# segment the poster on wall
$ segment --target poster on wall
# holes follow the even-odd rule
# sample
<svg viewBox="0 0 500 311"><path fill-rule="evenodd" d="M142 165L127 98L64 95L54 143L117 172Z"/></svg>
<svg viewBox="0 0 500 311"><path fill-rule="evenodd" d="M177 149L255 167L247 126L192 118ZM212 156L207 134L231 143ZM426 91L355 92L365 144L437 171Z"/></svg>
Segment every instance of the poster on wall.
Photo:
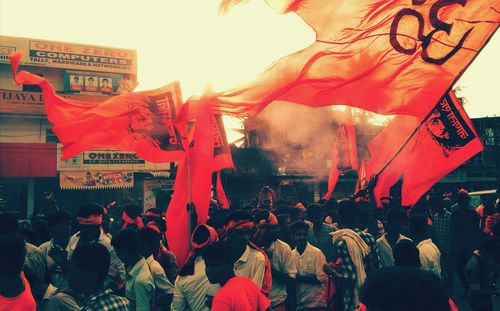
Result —
<svg viewBox="0 0 500 311"><path fill-rule="evenodd" d="M146 211L151 208L156 208L156 195L158 191L164 191L173 190L174 180L160 179L156 179L154 180L144 180L143 191L144 191L143 196L143 210Z"/></svg>
<svg viewBox="0 0 500 311"><path fill-rule="evenodd" d="M67 70L64 74L64 91L70 93L82 93L89 94L87 93L104 94L118 94L121 81L123 77L119 75L90 72Z"/></svg>
<svg viewBox="0 0 500 311"><path fill-rule="evenodd" d="M64 171L60 173L60 185L61 189L94 189L117 188L132 188L134 185L134 173L130 171L108 171L104 172L94 171Z"/></svg>

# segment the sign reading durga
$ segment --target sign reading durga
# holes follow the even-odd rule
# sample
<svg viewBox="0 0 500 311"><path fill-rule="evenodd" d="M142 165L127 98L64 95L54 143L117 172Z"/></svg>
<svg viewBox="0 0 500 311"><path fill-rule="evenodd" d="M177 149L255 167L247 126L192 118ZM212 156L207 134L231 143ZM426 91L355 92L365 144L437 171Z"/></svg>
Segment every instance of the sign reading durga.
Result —
<svg viewBox="0 0 500 311"><path fill-rule="evenodd" d="M450 6L458 4L464 8L468 0L436 0L432 5L429 12L429 19L433 28L434 29L424 36L424 29L425 23L423 15L414 9L404 8L397 13L392 23L390 31L390 42L393 48L397 51L404 54L411 55L415 53L417 48L416 43L413 47L409 48L402 46L398 40L398 29L403 18L406 17L414 17L418 23L418 31L417 36L418 40L422 42L422 59L429 63L440 65L444 64L447 61L462 48L464 42L470 34L474 27L469 28L461 37L459 41L456 45L451 47L451 50L445 56L439 57L434 57L430 55L428 49L432 40L435 40L434 35L439 32L444 32L450 36L453 24L440 20L439 15L440 10ZM416 6L424 4L427 0L412 0L412 4Z"/></svg>

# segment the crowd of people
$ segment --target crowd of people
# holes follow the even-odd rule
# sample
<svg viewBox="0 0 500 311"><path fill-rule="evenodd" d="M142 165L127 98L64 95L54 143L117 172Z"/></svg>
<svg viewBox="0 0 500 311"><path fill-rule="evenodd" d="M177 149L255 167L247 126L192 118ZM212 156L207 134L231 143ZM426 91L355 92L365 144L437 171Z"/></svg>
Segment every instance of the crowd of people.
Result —
<svg viewBox="0 0 500 311"><path fill-rule="evenodd" d="M190 255L185 263L179 267L175 255L170 251L166 239L165 213L157 207L144 212L132 201L104 206L95 203L81 206L75 216L56 206L29 222L20 222L10 214L0 214L0 310L243 310L290 310L381 311L412 310L441 311L458 310L453 298L461 294L474 311L493 311L495 297L500 295L497 283L500 264L500 201L498 195L484 198L483 203L477 210L471 207L469 194L463 189L445 195L430 193L412 208L401 207L393 200L375 201L372 181L369 185L366 195L305 205L289 198L275 200L272 196L250 203L224 209L215 201L211 203L207 224L197 224L191 235ZM464 288L463 293L456 293L457 283Z"/></svg>

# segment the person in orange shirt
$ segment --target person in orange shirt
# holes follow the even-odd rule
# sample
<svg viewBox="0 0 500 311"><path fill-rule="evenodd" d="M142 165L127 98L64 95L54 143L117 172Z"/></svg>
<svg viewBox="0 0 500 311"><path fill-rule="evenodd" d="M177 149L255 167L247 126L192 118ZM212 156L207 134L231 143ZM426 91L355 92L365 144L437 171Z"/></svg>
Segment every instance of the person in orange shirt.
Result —
<svg viewBox="0 0 500 311"><path fill-rule="evenodd" d="M226 242L220 242L208 247L203 254L206 265L205 269L207 277L210 283L215 284L220 284L221 287L214 296L211 309L219 311L248 311L252 310L261 311L270 310L270 300L262 294L260 290L254 282L248 278L240 276L235 276L233 269L235 258L231 256L232 252L231 245Z"/></svg>
<svg viewBox="0 0 500 311"><path fill-rule="evenodd" d="M36 310L36 303L31 292L30 285L23 273L23 269L26 253L26 248L24 239L17 232L17 221L13 216L6 214L0 214L0 249L2 250L0 253L0 310L15 310L32 311Z"/></svg>

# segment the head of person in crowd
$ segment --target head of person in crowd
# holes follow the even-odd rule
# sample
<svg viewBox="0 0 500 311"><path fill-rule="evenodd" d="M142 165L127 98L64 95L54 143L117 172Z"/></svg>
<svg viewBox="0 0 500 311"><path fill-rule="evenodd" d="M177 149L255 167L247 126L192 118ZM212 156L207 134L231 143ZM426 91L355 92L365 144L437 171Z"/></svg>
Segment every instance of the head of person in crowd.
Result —
<svg viewBox="0 0 500 311"><path fill-rule="evenodd" d="M267 210L257 210L253 212L254 216L254 222L256 225L256 230L252 237L252 241L258 246L262 248L268 248L271 244L273 242L277 240L280 229L277 217L272 213Z"/></svg>
<svg viewBox="0 0 500 311"><path fill-rule="evenodd" d="M49 225L50 235L58 245L66 245L68 244L71 232L71 214L66 211L59 211L49 216L47 221Z"/></svg>
<svg viewBox="0 0 500 311"><path fill-rule="evenodd" d="M51 236L49 226L49 224L47 220L43 219L33 220L32 218L31 225L32 229L36 231L41 239L41 243L43 243L49 240L50 240ZM50 217L51 215L47 216Z"/></svg>
<svg viewBox="0 0 500 311"><path fill-rule="evenodd" d="M225 232L225 236L229 242L230 241L233 246L238 246L247 245L255 231L255 225L253 222L251 213L247 211L241 210L236 210L229 215L229 219L226 226Z"/></svg>
<svg viewBox="0 0 500 311"><path fill-rule="evenodd" d="M141 209L137 204L133 203L128 203L124 205L122 216L123 224L122 229L130 228L137 229L141 229L144 227L144 223L141 217Z"/></svg>
<svg viewBox="0 0 500 311"><path fill-rule="evenodd" d="M339 202L338 215L338 222L341 228L346 228L353 229L357 227L357 225L359 214L359 209L357 203L350 199L346 199Z"/></svg>
<svg viewBox="0 0 500 311"><path fill-rule="evenodd" d="M18 222L15 216L5 213L0 213L0 236L5 235L11 235L15 234L19 232Z"/></svg>
<svg viewBox="0 0 500 311"><path fill-rule="evenodd" d="M399 235L402 231L403 227L406 222L406 215L403 210L395 208L390 208L392 209L389 209L386 216L385 231L390 235L395 236L399 236Z"/></svg>
<svg viewBox="0 0 500 311"><path fill-rule="evenodd" d="M457 203L459 208L463 209L467 209L470 208L470 197L468 191L464 189L459 189L461 190L458 190L455 196L456 203Z"/></svg>
<svg viewBox="0 0 500 311"><path fill-rule="evenodd" d="M94 241L100 237L102 228L101 230L103 209L102 206L96 203L93 203L82 206L77 213L77 219L78 225L80 232L80 239L87 242Z"/></svg>
<svg viewBox="0 0 500 311"><path fill-rule="evenodd" d="M409 221L409 231L410 235L414 242L418 244L420 242L428 238L429 238L428 225L427 218L425 215L421 214L415 214L410 216Z"/></svg>
<svg viewBox="0 0 500 311"><path fill-rule="evenodd" d="M163 212L158 208L150 208L152 209L148 209L144 215L144 222L146 225L152 222L156 225L160 231L160 232L164 233L166 230L166 228L165 213Z"/></svg>
<svg viewBox="0 0 500 311"><path fill-rule="evenodd" d="M140 246L139 237L136 229L124 229L114 236L111 241L111 244L115 250L118 257L125 265L126 267L130 267L137 263L142 257Z"/></svg>
<svg viewBox="0 0 500 311"><path fill-rule="evenodd" d="M443 201L440 197L435 195L431 195L427 201L428 206L432 213L434 214L438 213L442 213L445 209L445 207L443 203Z"/></svg>
<svg viewBox="0 0 500 311"><path fill-rule="evenodd" d="M20 233L24 238L26 242L37 246L41 244L41 238L37 231L34 230L31 225L28 221L23 221L19 223L19 231Z"/></svg>
<svg viewBox="0 0 500 311"><path fill-rule="evenodd" d="M408 311L450 311L449 300L446 290L442 287L438 278L432 273L412 267L390 267L377 270L369 274L361 290L360 295L361 301L366 307L366 311L399 311L403 310Z"/></svg>
<svg viewBox="0 0 500 311"><path fill-rule="evenodd" d="M219 242L209 246L204 250L203 255L203 259L205 260L206 268L205 266L206 275L210 283L223 285L230 279L235 276L233 268L235 260L231 254L231 250L232 248L229 242Z"/></svg>
<svg viewBox="0 0 500 311"><path fill-rule="evenodd" d="M193 250L190 256L184 265L179 272L179 276L186 276L194 274L194 268L196 259L201 255L206 248L215 243L219 242L219 237L218 233L216 229L207 224L199 224L193 231L191 239L191 243Z"/></svg>
<svg viewBox="0 0 500 311"><path fill-rule="evenodd" d="M2 250L0 253L0 283L5 284L10 284L8 283L1 283L12 279L20 276L20 274L23 270L25 259L26 251L24 238L20 235L18 235L15 231L0 235L0 246Z"/></svg>
<svg viewBox="0 0 500 311"><path fill-rule="evenodd" d="M490 238L485 239L480 245L478 250L477 251L481 257L482 258L482 262L486 264L495 264L495 263L500 257L500 243L498 239L490 237Z"/></svg>
<svg viewBox="0 0 500 311"><path fill-rule="evenodd" d="M310 221L312 222L315 229L318 229L322 227L324 222L325 216L325 214L323 210L323 207L317 204L311 204L307 209L307 214Z"/></svg>
<svg viewBox="0 0 500 311"><path fill-rule="evenodd" d="M157 254L160 247L161 232L155 227L145 227L137 232L138 234L140 245L141 254L146 258L152 255Z"/></svg>
<svg viewBox="0 0 500 311"><path fill-rule="evenodd" d="M413 267L420 268L421 266L419 251L416 245L412 240L402 239L394 246L393 251L394 262L396 266L400 266Z"/></svg>
<svg viewBox="0 0 500 311"><path fill-rule="evenodd" d="M337 221L338 208L338 204L336 200L335 199L331 199L327 201L323 205L325 213L327 217L326 218L328 223L333 224Z"/></svg>
<svg viewBox="0 0 500 311"><path fill-rule="evenodd" d="M207 225L211 226L212 227L216 230L218 234L220 234L224 231L229 218L230 210L226 209L221 209L213 213L207 221Z"/></svg>
<svg viewBox="0 0 500 311"><path fill-rule="evenodd" d="M110 256L106 247L98 243L80 244L72 255L68 273L68 283L70 288L75 294L90 295L103 290L104 288L104 281L109 269L110 263Z"/></svg>
<svg viewBox="0 0 500 311"><path fill-rule="evenodd" d="M290 229L292 237L293 240L299 252L303 252L305 249L307 245L308 240L309 225L308 225L303 221L298 221L291 224Z"/></svg>
<svg viewBox="0 0 500 311"><path fill-rule="evenodd" d="M451 211L451 208L453 204L452 200L449 198L445 198L442 200L443 208L447 211Z"/></svg>

